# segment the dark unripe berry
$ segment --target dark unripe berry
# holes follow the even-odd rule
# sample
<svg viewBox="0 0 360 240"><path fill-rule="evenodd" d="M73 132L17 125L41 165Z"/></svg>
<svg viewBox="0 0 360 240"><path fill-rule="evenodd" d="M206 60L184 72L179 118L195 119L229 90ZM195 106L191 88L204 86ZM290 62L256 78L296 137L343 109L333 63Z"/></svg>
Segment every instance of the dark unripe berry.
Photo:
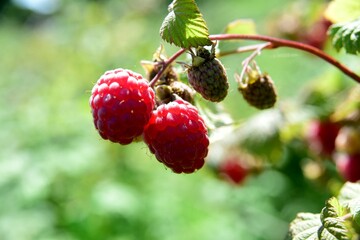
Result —
<svg viewBox="0 0 360 240"><path fill-rule="evenodd" d="M239 86L238 90L242 95L244 99L248 102L248 104L259 109L267 109L273 107L275 104L277 99L277 95L274 84L272 80L269 75L263 74L264 75L255 74L256 78L248 79L248 82L244 85Z"/></svg>
<svg viewBox="0 0 360 240"><path fill-rule="evenodd" d="M219 102L223 100L227 95L228 90L229 86L225 69L221 62L214 55L204 48L197 49L197 55L193 57L192 66L188 68L188 77L190 85L204 98L210 101L215 102Z"/></svg>

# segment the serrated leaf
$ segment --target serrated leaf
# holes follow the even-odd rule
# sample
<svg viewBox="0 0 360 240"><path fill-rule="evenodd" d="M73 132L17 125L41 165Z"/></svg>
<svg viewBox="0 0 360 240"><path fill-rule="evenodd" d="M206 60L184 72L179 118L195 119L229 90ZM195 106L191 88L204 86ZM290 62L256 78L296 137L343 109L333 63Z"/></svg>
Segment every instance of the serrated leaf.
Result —
<svg viewBox="0 0 360 240"><path fill-rule="evenodd" d="M317 233L319 228L321 227L320 214L304 213L299 213L296 217L291 223L290 225L287 239L292 240L317 240L318 238Z"/></svg>
<svg viewBox="0 0 360 240"><path fill-rule="evenodd" d="M344 211L337 198L333 197L326 202L325 207L322 212L321 217L322 219L331 217L335 218L343 215Z"/></svg>
<svg viewBox="0 0 360 240"><path fill-rule="evenodd" d="M344 48L346 52L352 54L356 54L360 53L360 18L357 19L351 22L342 23L336 24L331 26L328 33L332 38L332 43L336 50L338 50L338 51L342 48Z"/></svg>
<svg viewBox="0 0 360 240"><path fill-rule="evenodd" d="M352 214L354 219L356 223L360 225L360 183L353 183L347 182L340 191L340 193L338 197L341 205L350 209L350 213Z"/></svg>
<svg viewBox="0 0 360 240"><path fill-rule="evenodd" d="M320 214L304 213L299 213L296 218L292 221L290 225L288 234L287 239L292 240L347 240L348 238L347 234L348 232L344 224L344 220L340 218L344 212L342 207L339 202L336 198L332 198L327 201L325 206Z"/></svg>
<svg viewBox="0 0 360 240"><path fill-rule="evenodd" d="M322 225L323 226L319 229L318 234L319 239L326 239L343 240L347 240L348 238L347 234L347 230L344 224L344 220L338 217L342 216L344 211L338 200L334 197L332 198L331 198L327 201L325 206L322 211L320 217Z"/></svg>
<svg viewBox="0 0 360 240"><path fill-rule="evenodd" d="M355 19L360 16L360 1L358 0L333 0L328 6L325 12L325 17L334 23L344 22L351 21Z"/></svg>
<svg viewBox="0 0 360 240"><path fill-rule="evenodd" d="M164 40L179 47L186 48L202 46L211 45L212 43L209 37L208 29L204 20L194 0L174 0L169 6L169 13L164 20L160 29L160 34L163 40Z"/></svg>

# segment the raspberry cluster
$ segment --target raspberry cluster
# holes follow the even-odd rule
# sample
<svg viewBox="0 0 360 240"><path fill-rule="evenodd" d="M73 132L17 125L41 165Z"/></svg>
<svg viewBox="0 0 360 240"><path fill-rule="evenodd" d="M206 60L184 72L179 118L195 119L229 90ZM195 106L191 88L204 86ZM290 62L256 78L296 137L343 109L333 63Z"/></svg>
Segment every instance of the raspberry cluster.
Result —
<svg viewBox="0 0 360 240"><path fill-rule="evenodd" d="M139 74L122 68L108 71L102 75L93 88L89 102L92 110L93 119L95 127L102 138L124 145L129 144L139 138L143 138L152 153L154 153L157 159L171 169L176 173L191 173L201 168L204 164L204 160L208 152L209 141L205 124L195 107L188 102L180 98L175 100L171 99L167 102L164 102L164 96L156 96L155 92L146 79ZM176 81L171 81L170 90L169 94L173 92L188 97L186 89L182 87L181 83Z"/></svg>
<svg viewBox="0 0 360 240"><path fill-rule="evenodd" d="M229 85L225 69L215 54L215 44L210 50L203 47L188 50L192 57L192 66L187 65L188 84L181 80L173 67L162 54L161 48L155 53L152 61L142 61L141 63L146 72L146 77L127 69L119 68L105 72L98 80L92 90L89 102L91 107L94 125L100 136L106 140L124 145L143 140L159 161L176 173L191 173L199 169L203 166L208 153L209 139L206 125L194 104L194 96L197 91L204 99L214 102L220 102L227 96ZM252 105L262 109L273 106L276 99L276 94L270 78L262 74L255 82L248 82L247 88L241 89L245 99ZM226 167L227 171L233 167ZM149 79L153 80L150 85Z"/></svg>

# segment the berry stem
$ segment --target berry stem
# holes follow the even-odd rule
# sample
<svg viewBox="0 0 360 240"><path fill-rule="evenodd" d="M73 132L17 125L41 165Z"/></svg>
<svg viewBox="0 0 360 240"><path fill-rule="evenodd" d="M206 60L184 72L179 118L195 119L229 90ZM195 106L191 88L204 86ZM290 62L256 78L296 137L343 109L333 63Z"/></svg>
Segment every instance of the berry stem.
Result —
<svg viewBox="0 0 360 240"><path fill-rule="evenodd" d="M272 46L272 43L268 42L267 43L258 45L256 49L254 49L254 52L242 62L243 68L239 77L235 77L235 78L238 83L238 84L243 85L243 81L245 73L248 69L249 65L255 58L255 57L261 53L261 50Z"/></svg>
<svg viewBox="0 0 360 240"><path fill-rule="evenodd" d="M217 35L211 35L208 37L212 40L234 40L238 39L247 40L252 40L269 42L272 44L267 47L267 49L272 49L280 47L289 47L308 52L316 56L321 58L327 62L331 64L337 68L345 74L360 84L360 76L355 73L332 57L319 49L307 44L302 43L295 41L266 36L260 35L233 34L219 34Z"/></svg>
<svg viewBox="0 0 360 240"><path fill-rule="evenodd" d="M173 61L174 61L187 50L185 49L181 49L178 51L168 59L166 61L162 62L162 66L163 65L161 69L150 82L149 85L150 87L154 88L155 84L160 78L167 68L169 66L170 66Z"/></svg>
<svg viewBox="0 0 360 240"><path fill-rule="evenodd" d="M234 50L226 51L219 52L216 57L218 58L234 54L243 53L257 50L259 47L263 45L264 44L254 44L256 45L252 45L240 47Z"/></svg>

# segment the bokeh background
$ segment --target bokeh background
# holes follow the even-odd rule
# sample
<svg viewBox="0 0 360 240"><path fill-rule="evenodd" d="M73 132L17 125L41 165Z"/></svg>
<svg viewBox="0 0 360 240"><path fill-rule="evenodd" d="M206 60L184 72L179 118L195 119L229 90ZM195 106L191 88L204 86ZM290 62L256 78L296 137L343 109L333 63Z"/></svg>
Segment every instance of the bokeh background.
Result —
<svg viewBox="0 0 360 240"><path fill-rule="evenodd" d="M270 168L248 178L245 184L237 186L219 178L209 166L191 175L176 175L157 162L143 142L122 146L102 140L94 128L88 102L92 86L103 72L110 69L121 67L145 74L139 60L151 60L154 51L163 43L168 56L178 49L163 42L158 32L170 1L160 0L106 0L102 1L88 0L2 0L0 7L0 240L73 240L77 239L96 240L100 239L117 240L183 240L284 239L289 223L299 211L319 212L332 191L295 176L301 175L298 165L288 165L284 168ZM257 26L257 31L262 34L282 35L292 23L292 18L278 21L297 1L304 5L303 12L311 17L297 19L305 26L310 26L319 16L318 12L326 1L256 0L252 1L238 0L197 0L198 4L212 34L223 32L228 23L240 18L253 19ZM265 51L256 59L264 71L269 72L276 83L280 102L294 99L307 84L327 76L340 80L340 85L351 81L322 61L299 51L288 49L280 49L272 51ZM260 112L246 105L237 91L232 77L235 72L241 71L241 61L248 55L243 54L223 58L231 83L231 91L222 106L237 123L244 121ZM351 67L356 67L353 58L340 55L341 59ZM295 155L290 149L285 155L289 157ZM328 47L329 53L336 54ZM185 55L180 59L188 60ZM284 37L295 37L289 34Z"/></svg>

